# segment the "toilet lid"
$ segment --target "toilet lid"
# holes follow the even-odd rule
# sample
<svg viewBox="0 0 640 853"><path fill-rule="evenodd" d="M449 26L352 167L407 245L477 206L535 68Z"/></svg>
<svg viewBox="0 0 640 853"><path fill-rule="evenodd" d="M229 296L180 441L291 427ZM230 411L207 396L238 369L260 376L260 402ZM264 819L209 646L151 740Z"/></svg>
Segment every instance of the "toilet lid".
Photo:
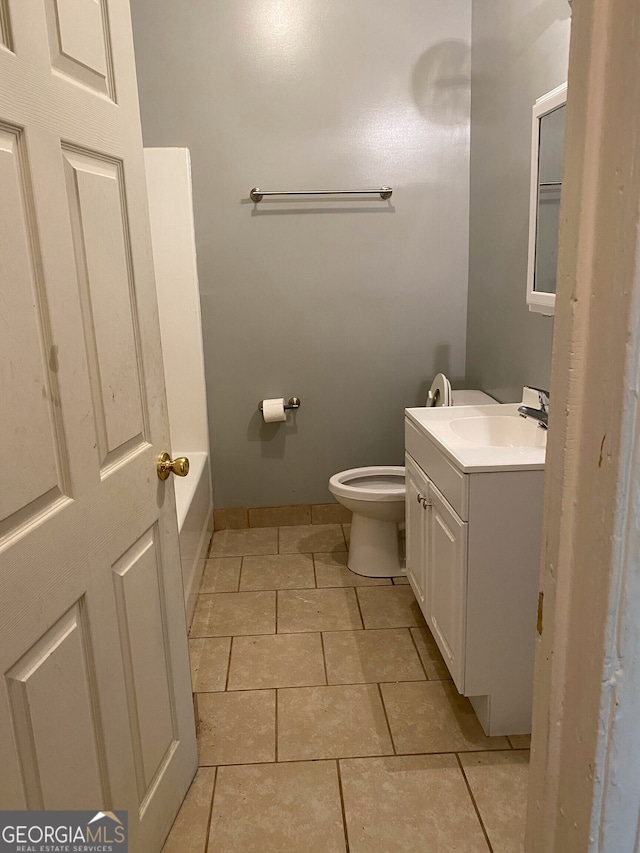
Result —
<svg viewBox="0 0 640 853"><path fill-rule="evenodd" d="M452 397L451 385L445 374L439 373L434 379L427 397L426 406L431 407L450 406Z"/></svg>

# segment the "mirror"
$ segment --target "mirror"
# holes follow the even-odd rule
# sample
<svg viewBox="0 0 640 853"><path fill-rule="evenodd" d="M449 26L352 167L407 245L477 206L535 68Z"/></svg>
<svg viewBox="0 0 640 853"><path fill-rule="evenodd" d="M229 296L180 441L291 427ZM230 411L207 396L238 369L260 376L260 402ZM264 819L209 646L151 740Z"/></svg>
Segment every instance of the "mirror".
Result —
<svg viewBox="0 0 640 853"><path fill-rule="evenodd" d="M554 314L555 300L559 218L561 192L567 84L563 84L537 100L533 108L530 207L529 254L527 292L527 303L530 310L548 315Z"/></svg>

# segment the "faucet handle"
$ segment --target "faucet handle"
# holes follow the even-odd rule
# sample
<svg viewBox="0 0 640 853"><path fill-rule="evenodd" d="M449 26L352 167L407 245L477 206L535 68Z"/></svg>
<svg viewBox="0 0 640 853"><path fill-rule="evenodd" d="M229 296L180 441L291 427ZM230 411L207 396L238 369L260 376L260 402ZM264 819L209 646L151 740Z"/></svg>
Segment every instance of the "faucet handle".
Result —
<svg viewBox="0 0 640 853"><path fill-rule="evenodd" d="M550 400L550 396L549 391L531 386L524 386L523 391L523 404L533 407L535 406L539 407L542 411L548 411Z"/></svg>

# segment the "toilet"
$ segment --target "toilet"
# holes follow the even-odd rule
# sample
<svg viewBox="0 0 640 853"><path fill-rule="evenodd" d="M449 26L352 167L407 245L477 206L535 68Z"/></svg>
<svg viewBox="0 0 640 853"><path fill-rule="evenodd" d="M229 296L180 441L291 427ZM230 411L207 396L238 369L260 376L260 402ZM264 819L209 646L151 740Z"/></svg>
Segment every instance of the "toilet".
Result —
<svg viewBox="0 0 640 853"><path fill-rule="evenodd" d="M355 573L369 577L397 577L405 574L404 561L400 548L399 525L405 521L405 466L369 466L346 470L333 475L329 481L329 490L339 502L353 513L347 566ZM426 406L475 406L495 404L495 400L483 392L475 390L465 390L453 391L445 374L437 374L427 396Z"/></svg>

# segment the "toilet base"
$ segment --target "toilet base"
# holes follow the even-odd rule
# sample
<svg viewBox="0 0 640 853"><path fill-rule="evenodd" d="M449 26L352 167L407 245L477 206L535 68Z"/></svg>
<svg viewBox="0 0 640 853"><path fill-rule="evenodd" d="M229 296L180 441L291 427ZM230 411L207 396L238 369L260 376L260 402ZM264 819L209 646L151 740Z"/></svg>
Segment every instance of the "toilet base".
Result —
<svg viewBox="0 0 640 853"><path fill-rule="evenodd" d="M404 561L401 556L400 550L398 524L392 521L382 521L354 513L352 519L350 542L347 565L350 570L360 575L368 577L395 577L405 575Z"/></svg>

